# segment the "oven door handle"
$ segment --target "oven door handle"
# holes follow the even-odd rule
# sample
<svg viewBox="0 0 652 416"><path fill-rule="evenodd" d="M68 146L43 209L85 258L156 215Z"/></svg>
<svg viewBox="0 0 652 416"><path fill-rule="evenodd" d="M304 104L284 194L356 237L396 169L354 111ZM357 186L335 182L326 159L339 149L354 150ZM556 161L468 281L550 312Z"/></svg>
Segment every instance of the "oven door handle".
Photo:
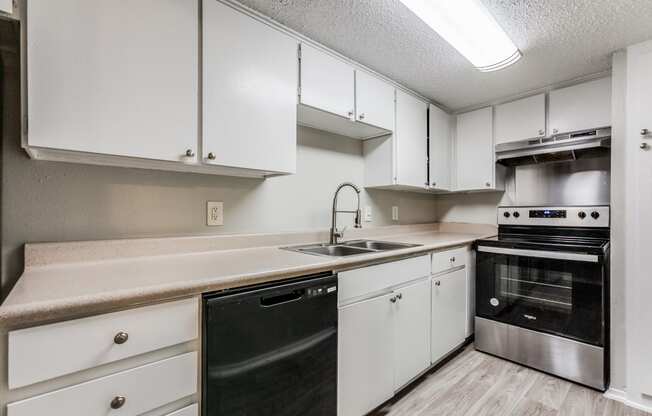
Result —
<svg viewBox="0 0 652 416"><path fill-rule="evenodd" d="M545 258L549 259L579 261L595 263L599 263L600 259L598 255L566 252L517 249L488 246L478 246L476 251L483 252L519 256L528 257Z"/></svg>

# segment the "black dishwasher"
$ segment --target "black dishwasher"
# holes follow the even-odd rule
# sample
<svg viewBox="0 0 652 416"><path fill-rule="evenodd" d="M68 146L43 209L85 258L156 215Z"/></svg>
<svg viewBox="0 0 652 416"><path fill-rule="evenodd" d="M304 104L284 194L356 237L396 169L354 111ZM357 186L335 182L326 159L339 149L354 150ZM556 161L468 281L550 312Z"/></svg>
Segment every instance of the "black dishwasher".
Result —
<svg viewBox="0 0 652 416"><path fill-rule="evenodd" d="M203 416L209 416L296 416L333 416L337 412L337 276L330 273L285 281L281 284L265 285L204 295L203 370Z"/></svg>

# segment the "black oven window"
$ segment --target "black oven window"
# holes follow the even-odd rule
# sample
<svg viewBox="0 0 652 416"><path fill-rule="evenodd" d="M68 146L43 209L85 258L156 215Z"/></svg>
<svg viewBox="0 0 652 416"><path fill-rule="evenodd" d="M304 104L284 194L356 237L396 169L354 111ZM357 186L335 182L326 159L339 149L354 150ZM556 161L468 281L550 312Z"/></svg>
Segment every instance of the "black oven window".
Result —
<svg viewBox="0 0 652 416"><path fill-rule="evenodd" d="M516 264L496 264L496 275L501 296L513 302L521 300L541 305L541 307L555 309L567 313L572 312L573 298L572 273L568 271L548 270L527 266L522 267Z"/></svg>
<svg viewBox="0 0 652 416"><path fill-rule="evenodd" d="M478 252L476 284L476 312L478 316L522 327L554 334L597 345L604 345L603 264L597 263L519 256L482 252Z"/></svg>

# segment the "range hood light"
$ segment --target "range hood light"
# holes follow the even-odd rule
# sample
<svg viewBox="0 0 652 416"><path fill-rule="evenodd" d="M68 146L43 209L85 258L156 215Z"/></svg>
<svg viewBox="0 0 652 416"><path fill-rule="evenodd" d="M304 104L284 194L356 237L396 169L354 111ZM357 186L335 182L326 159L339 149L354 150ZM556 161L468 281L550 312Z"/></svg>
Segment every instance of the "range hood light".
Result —
<svg viewBox="0 0 652 416"><path fill-rule="evenodd" d="M518 61L522 54L498 24L486 8L477 0L399 0L407 7L441 36L464 56L480 71L487 72L502 69Z"/></svg>

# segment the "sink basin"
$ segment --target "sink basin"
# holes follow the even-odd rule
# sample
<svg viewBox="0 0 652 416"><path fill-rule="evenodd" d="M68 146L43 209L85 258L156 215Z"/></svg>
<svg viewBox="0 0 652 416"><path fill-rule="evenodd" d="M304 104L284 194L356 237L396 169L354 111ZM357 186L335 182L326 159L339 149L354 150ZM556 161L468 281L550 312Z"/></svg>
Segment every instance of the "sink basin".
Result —
<svg viewBox="0 0 652 416"><path fill-rule="evenodd" d="M318 245L320 246L302 247L296 248L295 250L300 252L319 255L339 257L363 254L368 253L374 252L374 250L367 249L355 247L351 247L343 245Z"/></svg>
<svg viewBox="0 0 652 416"><path fill-rule="evenodd" d="M340 244L351 247L356 247L380 251L393 250L412 247L416 247L418 245L389 242L368 240L356 240L342 243Z"/></svg>
<svg viewBox="0 0 652 416"><path fill-rule="evenodd" d="M303 246L285 247L282 249L309 254L332 257L340 257L395 250L399 249L420 246L415 244L407 244L370 240L355 240L332 245L326 244L315 244Z"/></svg>

